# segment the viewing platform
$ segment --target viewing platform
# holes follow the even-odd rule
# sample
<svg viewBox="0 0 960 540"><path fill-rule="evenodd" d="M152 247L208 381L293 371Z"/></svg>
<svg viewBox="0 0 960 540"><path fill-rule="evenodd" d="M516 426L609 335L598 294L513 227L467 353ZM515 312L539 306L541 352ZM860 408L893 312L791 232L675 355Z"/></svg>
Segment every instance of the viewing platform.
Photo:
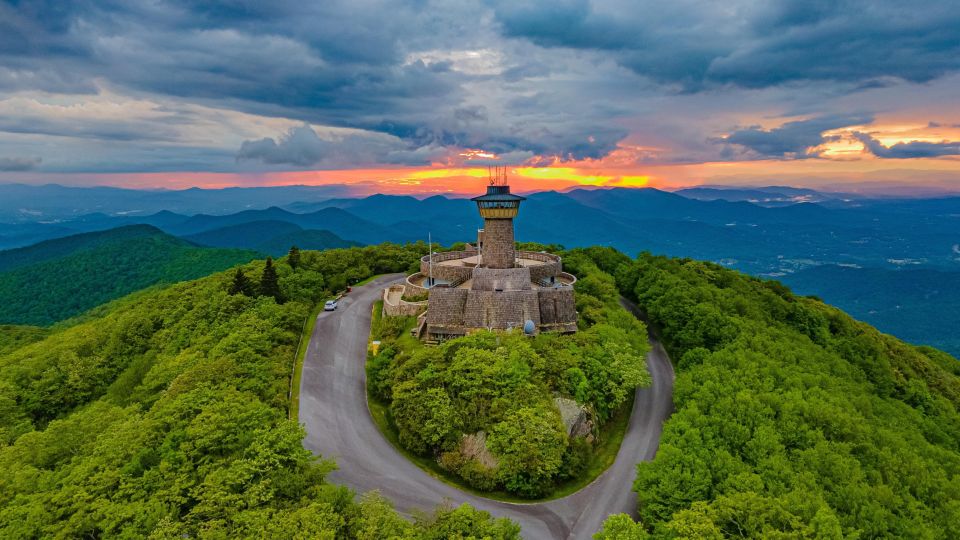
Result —
<svg viewBox="0 0 960 540"><path fill-rule="evenodd" d="M432 274L435 286L444 286L456 288L469 288L475 269L480 266L481 258L480 252L473 250L462 251L441 252L432 254L432 266L430 255L422 257L419 272L408 277L407 283L417 289L422 289L424 293L430 288L426 278ZM529 269L530 283L533 288L550 288L571 286L576 282L576 277L562 271L562 260L560 256L544 252L518 251L513 269Z"/></svg>

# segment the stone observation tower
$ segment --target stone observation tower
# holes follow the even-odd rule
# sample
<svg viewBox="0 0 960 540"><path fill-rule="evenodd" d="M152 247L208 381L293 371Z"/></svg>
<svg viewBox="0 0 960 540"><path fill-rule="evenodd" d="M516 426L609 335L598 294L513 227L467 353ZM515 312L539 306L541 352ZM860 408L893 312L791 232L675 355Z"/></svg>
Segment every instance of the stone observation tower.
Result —
<svg viewBox="0 0 960 540"><path fill-rule="evenodd" d="M481 254L481 266L500 269L513 268L516 263L516 256L513 220L518 215L520 203L526 198L511 194L506 181L505 171L498 170L492 174L486 194L472 199L477 205L480 214L484 221L484 228L478 233L478 244Z"/></svg>
<svg viewBox="0 0 960 540"><path fill-rule="evenodd" d="M516 250L514 236L514 219L524 198L510 193L505 170L498 169L491 174L486 194L473 198L484 221L484 228L478 231L476 245L468 245L464 251L431 253L421 259L420 271L408 277L403 285L392 286L384 291L384 313L388 315L419 315L416 335L431 341L439 341L464 335L478 329L516 330L531 333L543 331L576 332L577 314L574 304L574 276L562 271L561 257L549 253Z"/></svg>

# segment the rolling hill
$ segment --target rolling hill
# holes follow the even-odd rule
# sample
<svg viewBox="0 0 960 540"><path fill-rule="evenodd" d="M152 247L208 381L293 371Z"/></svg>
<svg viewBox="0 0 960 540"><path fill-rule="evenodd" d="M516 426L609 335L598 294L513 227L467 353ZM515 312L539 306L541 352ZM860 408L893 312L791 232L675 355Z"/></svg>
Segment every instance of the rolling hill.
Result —
<svg viewBox="0 0 960 540"><path fill-rule="evenodd" d="M834 265L822 265L784 276L781 280L799 294L815 295L846 311L856 318L913 343L934 346L960 358L960 336L957 331L960 326L960 273L928 269L889 269L842 267Z"/></svg>
<svg viewBox="0 0 960 540"><path fill-rule="evenodd" d="M14 269L68 256L82 251L89 250L113 243L153 237L163 233L154 227L143 225L134 225L103 231L70 236L41 242L30 246L0 252L0 272L6 272Z"/></svg>
<svg viewBox="0 0 960 540"><path fill-rule="evenodd" d="M285 255L291 246L296 246L302 249L319 250L350 247L361 245L356 242L344 240L330 231L322 230L307 230L289 221L266 220L240 223L186 236L182 238L200 245L215 247L252 249L262 253L277 256Z"/></svg>
<svg viewBox="0 0 960 540"><path fill-rule="evenodd" d="M152 285L192 279L248 261L259 255L251 250L205 248L168 235L149 225L135 225L102 232L84 234L45 242L26 248L0 252L0 289L0 323L17 324L48 325L79 314L101 304Z"/></svg>
<svg viewBox="0 0 960 540"><path fill-rule="evenodd" d="M640 522L658 538L956 538L960 532L956 481L960 468L960 362L935 348L910 346L814 299L797 297L777 282L760 280L701 261L643 255L632 261L600 252L598 259L616 273L619 292L635 300L656 328L676 366L672 416L665 424L655 460L638 464L635 484ZM646 538L645 534L616 538Z"/></svg>
<svg viewBox="0 0 960 540"><path fill-rule="evenodd" d="M229 296L230 273L223 273L134 296L104 307L88 319L0 350L0 526L1 538L449 538L486 537L512 540L519 537L517 525L465 506L441 508L415 524L405 520L374 492L356 501L352 492L329 481L334 462L314 457L302 444L303 428L288 416L290 363L311 305L326 294L320 283L344 283L349 275L331 269L343 261L369 260L367 272L404 270L421 254L415 250L389 260L387 267L376 266L377 255L361 251L310 258L296 274L281 264L288 301L279 306L269 297ZM252 276L264 266L259 261L244 268Z"/></svg>
<svg viewBox="0 0 960 540"><path fill-rule="evenodd" d="M960 273L960 198L912 199L875 199L778 187L741 189L697 188L671 193L653 189L577 189L564 192L531 193L516 223L517 239L572 246L609 245L631 255L645 252L713 261L751 274L791 283L792 275L816 266L843 265L894 271L902 267ZM422 199L406 196L378 195L361 198L302 198L283 205L228 214L207 213L188 216L165 211L143 216L96 213L51 223L22 223L0 226L0 245L16 245L29 239L63 235L75 230L98 230L139 222L150 223L170 234L213 245L247 247L279 256L292 244L311 249L341 245L336 238L318 233L298 233L296 229L328 231L343 241L370 244L424 240L429 236L442 245L473 240L481 223L469 199L434 196ZM844 307L896 335L950 348L945 335L920 335L911 329L926 324L931 330L960 325L951 312L939 317L935 311L942 301L935 295L924 296L917 312L896 308L895 297L878 288L860 291L872 310L884 313L882 319L846 301L840 289L821 288L806 278L802 291ZM259 232L254 222L269 222L273 225ZM789 200L816 200L820 203L785 204ZM264 202L282 199L280 193L264 197ZM241 192L224 193L227 198L247 196Z"/></svg>
<svg viewBox="0 0 960 540"><path fill-rule="evenodd" d="M225 228L257 222L282 222L295 225L301 229L326 230L341 238L368 244L374 244L386 241L402 241L406 239L401 232L377 224L335 207L326 208L309 213L299 214L276 207L260 210L248 210L228 215L213 215L201 214L193 216L180 223L164 228L168 233L178 236L190 236Z"/></svg>

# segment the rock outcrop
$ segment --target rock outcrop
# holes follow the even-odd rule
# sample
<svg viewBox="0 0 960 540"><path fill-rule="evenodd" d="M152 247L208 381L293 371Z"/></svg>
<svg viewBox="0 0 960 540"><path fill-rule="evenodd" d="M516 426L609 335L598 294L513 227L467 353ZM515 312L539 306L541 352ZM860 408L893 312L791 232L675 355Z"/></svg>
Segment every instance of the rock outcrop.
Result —
<svg viewBox="0 0 960 540"><path fill-rule="evenodd" d="M585 408L572 399L561 397L555 397L554 402L560 413L563 422L566 428L568 436L570 439L584 437L591 443L593 439L594 424L591 413Z"/></svg>

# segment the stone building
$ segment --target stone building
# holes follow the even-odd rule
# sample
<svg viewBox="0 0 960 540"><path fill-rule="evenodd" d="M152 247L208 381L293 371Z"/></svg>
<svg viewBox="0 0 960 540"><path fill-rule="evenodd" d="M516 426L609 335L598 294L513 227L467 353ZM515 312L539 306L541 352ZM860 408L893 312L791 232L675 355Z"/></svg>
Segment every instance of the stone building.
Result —
<svg viewBox="0 0 960 540"><path fill-rule="evenodd" d="M562 271L561 257L543 252L516 251L513 221L524 198L511 193L503 174L491 179L486 194L473 198L484 221L484 228L478 231L477 243L462 251L434 253L421 258L420 271L407 277L402 296L394 301L395 306L427 296L426 311L418 318L417 335L432 341L438 341L464 335L475 329L519 329L530 333L542 331L575 332L577 320L573 287L576 277Z"/></svg>

